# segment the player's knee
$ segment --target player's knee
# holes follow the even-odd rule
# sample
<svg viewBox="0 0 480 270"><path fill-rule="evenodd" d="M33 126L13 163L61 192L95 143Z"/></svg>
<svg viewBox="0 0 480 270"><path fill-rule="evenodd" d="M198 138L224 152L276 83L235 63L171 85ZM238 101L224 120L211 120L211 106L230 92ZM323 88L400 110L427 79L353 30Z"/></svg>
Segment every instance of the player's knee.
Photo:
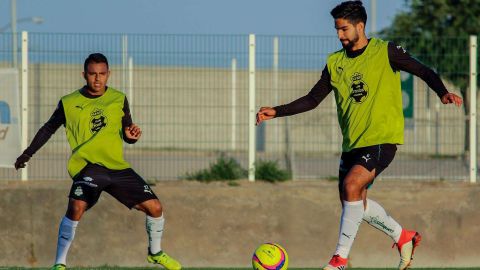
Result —
<svg viewBox="0 0 480 270"><path fill-rule="evenodd" d="M346 178L343 184L343 193L346 197L350 197L355 196L361 194L362 188L353 178Z"/></svg>
<svg viewBox="0 0 480 270"><path fill-rule="evenodd" d="M145 212L148 215L154 217L160 217L162 214L163 209L161 204L159 200L157 199L153 199L134 206L134 209Z"/></svg>
<svg viewBox="0 0 480 270"><path fill-rule="evenodd" d="M150 207L149 208L149 214L154 217L160 217L162 214L163 209L161 204L159 200L153 200Z"/></svg>
<svg viewBox="0 0 480 270"><path fill-rule="evenodd" d="M76 221L80 220L80 219L87 208L87 203L83 201L75 200L74 200L69 203L67 211L67 217L73 220L77 220Z"/></svg>

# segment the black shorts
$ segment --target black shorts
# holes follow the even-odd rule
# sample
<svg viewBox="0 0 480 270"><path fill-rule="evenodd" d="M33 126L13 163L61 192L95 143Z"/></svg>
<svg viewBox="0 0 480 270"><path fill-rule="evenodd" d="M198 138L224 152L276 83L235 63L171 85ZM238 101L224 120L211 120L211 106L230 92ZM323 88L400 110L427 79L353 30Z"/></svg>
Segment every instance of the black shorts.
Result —
<svg viewBox="0 0 480 270"><path fill-rule="evenodd" d="M96 204L102 191L104 191L110 194L120 202L129 208L148 200L157 198L153 191L147 183L134 170L130 168L122 170L112 170L96 164L88 164L80 173L73 177L73 181L69 195L70 198L87 202L89 208Z"/></svg>
<svg viewBox="0 0 480 270"><path fill-rule="evenodd" d="M382 145L377 145L359 148L354 149L349 152L343 152L341 156L339 171L340 180L342 180L354 165L361 165L369 171L375 170L375 177L379 175L383 170L387 168L394 158L397 148L396 144L380 144Z"/></svg>

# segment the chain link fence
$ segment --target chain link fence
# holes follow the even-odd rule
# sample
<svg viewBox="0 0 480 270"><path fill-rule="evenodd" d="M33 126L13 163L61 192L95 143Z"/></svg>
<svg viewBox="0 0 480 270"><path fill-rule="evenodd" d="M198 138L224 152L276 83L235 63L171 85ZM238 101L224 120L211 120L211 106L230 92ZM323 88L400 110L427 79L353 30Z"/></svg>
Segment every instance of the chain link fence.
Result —
<svg viewBox="0 0 480 270"><path fill-rule="evenodd" d="M182 179L187 173L205 168L222 154L234 157L246 168L248 161L248 121L249 35L173 35L67 34L29 33L28 136L30 142L36 132L51 115L61 97L81 87L84 83L82 75L84 59L92 52L103 52L109 60L111 75L108 85L125 92L130 102L133 119L143 130L143 136L137 144L125 147L125 152L134 169L149 180L169 180ZM408 111L405 127L405 145L401 146L393 163L381 176L383 178L464 180L469 176L465 112L463 108L442 105L433 91L421 79L413 78L404 99ZM315 110L298 115L271 120L256 128L257 160L277 160L282 167L292 170L295 179L328 179L337 177L342 138L338 125L334 98L331 93ZM278 36L256 35L256 106L271 106L287 103L306 94L319 79L328 55L341 47L336 37L312 36ZM65 168L70 152L62 127L33 158L28 165L29 179L69 179ZM455 74L441 66L434 67L441 75L449 90L460 93L457 81L451 78L468 76L468 38L437 40L451 45L452 49L463 43L466 50L440 51L434 55L413 54L421 60L438 57L449 57L453 64L466 59L467 65L459 65L455 70ZM12 67L13 61L11 33L0 33L0 68ZM19 174L13 169L0 168L0 179L19 179ZM400 38L394 42L405 45L407 51L414 40Z"/></svg>

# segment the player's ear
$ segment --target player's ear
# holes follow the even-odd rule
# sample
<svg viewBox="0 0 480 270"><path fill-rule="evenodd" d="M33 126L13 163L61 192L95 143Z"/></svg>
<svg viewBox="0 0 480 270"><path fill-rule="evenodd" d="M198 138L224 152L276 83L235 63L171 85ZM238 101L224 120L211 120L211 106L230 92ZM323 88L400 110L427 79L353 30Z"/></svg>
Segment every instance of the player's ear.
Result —
<svg viewBox="0 0 480 270"><path fill-rule="evenodd" d="M86 80L87 78L86 79L86 74L84 70L82 73L83 78Z"/></svg>
<svg viewBox="0 0 480 270"><path fill-rule="evenodd" d="M359 32L364 33L365 33L365 23L361 22L357 23L357 28Z"/></svg>

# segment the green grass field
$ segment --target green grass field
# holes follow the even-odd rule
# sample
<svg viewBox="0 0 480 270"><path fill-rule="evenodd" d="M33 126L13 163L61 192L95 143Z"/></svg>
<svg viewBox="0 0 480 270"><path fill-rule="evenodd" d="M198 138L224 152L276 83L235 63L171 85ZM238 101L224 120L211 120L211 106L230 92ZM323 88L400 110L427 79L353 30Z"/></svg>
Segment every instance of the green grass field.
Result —
<svg viewBox="0 0 480 270"><path fill-rule="evenodd" d="M73 270L111 270L127 270L162 269L164 268L159 267L131 267L109 266L103 266L99 267L79 267L67 268ZM439 269L444 270L480 270L480 267L467 267L463 268L410 268L413 270L435 270ZM222 268L182 268L185 270L250 270L253 268ZM30 269L47 270L50 268L36 268L14 267L0 267L0 270L11 270ZM397 268L350 268L347 270L394 270ZM320 268L289 268L289 270L320 270Z"/></svg>

